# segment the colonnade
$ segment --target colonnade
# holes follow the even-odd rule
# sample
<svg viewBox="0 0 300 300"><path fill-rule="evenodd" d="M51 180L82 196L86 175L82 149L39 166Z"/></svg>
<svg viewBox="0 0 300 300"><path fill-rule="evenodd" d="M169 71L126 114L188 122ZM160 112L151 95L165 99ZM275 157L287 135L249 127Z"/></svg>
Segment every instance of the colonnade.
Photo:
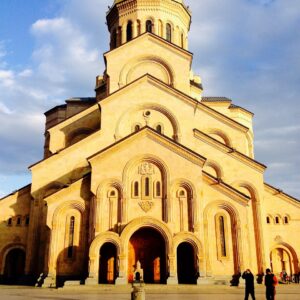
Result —
<svg viewBox="0 0 300 300"><path fill-rule="evenodd" d="M148 20L136 20L132 21L124 22L121 26L115 27L111 30L111 49L116 48L136 37L146 32L150 32L161 37L186 50L188 49L188 41L187 34L177 26L175 27L172 23L164 22L160 19Z"/></svg>

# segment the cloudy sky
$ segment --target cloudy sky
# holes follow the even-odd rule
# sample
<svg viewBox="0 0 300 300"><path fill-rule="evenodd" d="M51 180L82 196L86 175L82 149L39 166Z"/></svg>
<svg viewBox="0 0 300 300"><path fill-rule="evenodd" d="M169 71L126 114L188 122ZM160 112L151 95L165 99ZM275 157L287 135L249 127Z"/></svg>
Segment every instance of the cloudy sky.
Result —
<svg viewBox="0 0 300 300"><path fill-rule="evenodd" d="M193 20L190 36L190 49L194 54L193 70L202 77L206 96L226 96L231 98L235 103L255 113L255 149L256 159L269 166L265 178L267 182L300 199L300 98L300 4L300 0L186 0L193 13ZM44 112L56 105L62 104L68 97L83 96L94 96L95 76L103 72L103 64L102 53L108 50L108 37L105 22L105 15L108 5L112 5L112 0L0 0L0 197L29 183L31 177L27 167L43 157Z"/></svg>

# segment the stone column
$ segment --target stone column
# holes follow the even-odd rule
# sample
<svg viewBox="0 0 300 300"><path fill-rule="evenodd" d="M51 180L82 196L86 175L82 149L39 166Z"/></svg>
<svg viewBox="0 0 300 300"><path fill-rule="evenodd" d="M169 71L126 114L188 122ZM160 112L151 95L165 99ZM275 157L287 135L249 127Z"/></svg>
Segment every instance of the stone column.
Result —
<svg viewBox="0 0 300 300"><path fill-rule="evenodd" d="M90 257L89 262L89 273L88 277L85 281L85 285L97 285L98 283L99 278L98 277L99 271L97 267L99 265L98 262L99 260L100 262L100 254L98 259L95 257Z"/></svg>
<svg viewBox="0 0 300 300"><path fill-rule="evenodd" d="M138 33L138 23L136 19L133 23L132 34L133 32L133 38L137 37Z"/></svg>
<svg viewBox="0 0 300 300"><path fill-rule="evenodd" d="M125 44L127 41L127 28L126 24L123 24L121 31L122 32L121 35L121 44Z"/></svg>
<svg viewBox="0 0 300 300"><path fill-rule="evenodd" d="M127 277L126 264L127 256L123 254L121 255L119 255L119 275L117 279L116 280L115 284L118 285L123 285L127 284Z"/></svg>
<svg viewBox="0 0 300 300"><path fill-rule="evenodd" d="M167 280L167 285L177 285L178 283L177 272L176 263L176 259L174 255L170 255L168 256L169 264L169 278Z"/></svg>

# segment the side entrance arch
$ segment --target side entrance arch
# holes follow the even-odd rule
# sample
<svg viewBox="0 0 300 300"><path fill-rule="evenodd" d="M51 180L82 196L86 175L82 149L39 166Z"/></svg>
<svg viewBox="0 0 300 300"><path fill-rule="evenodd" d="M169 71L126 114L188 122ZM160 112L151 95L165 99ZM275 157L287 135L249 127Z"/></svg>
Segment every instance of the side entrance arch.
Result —
<svg viewBox="0 0 300 300"><path fill-rule="evenodd" d="M25 263L26 255L24 250L19 248L14 248L8 251L5 259L4 274L4 283L9 284L13 284L17 285L22 283L22 277L24 276L25 272Z"/></svg>
<svg viewBox="0 0 300 300"><path fill-rule="evenodd" d="M112 243L106 242L108 243L103 244L101 248L100 247L99 260L99 283L106 284L114 284L117 277L117 250L116 246Z"/></svg>
<svg viewBox="0 0 300 300"><path fill-rule="evenodd" d="M177 269L178 283L181 284L196 284L197 282L197 259L194 247L190 243L186 242L182 242L177 248Z"/></svg>
<svg viewBox="0 0 300 300"><path fill-rule="evenodd" d="M149 227L143 227L135 232L131 237L129 241L128 248L128 281L132 282L134 278L134 272L139 261L143 270L144 278L144 282L149 283L166 283L167 276L166 259L166 246L165 241L163 237L158 231L153 228Z"/></svg>

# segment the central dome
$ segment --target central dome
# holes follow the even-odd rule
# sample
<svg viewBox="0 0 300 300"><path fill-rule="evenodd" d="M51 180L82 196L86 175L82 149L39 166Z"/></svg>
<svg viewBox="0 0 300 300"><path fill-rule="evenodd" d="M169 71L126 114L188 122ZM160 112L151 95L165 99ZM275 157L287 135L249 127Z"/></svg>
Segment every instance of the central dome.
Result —
<svg viewBox="0 0 300 300"><path fill-rule="evenodd" d="M183 0L114 0L114 5L110 7L107 16L107 24L111 37L110 48L114 49L136 37L146 32L149 32L161 37L169 42L187 50L188 48L188 34L191 22L191 13L185 5Z"/></svg>
<svg viewBox="0 0 300 300"><path fill-rule="evenodd" d="M124 0L114 0L114 4L117 4L123 1L126 1ZM172 0L179 3L182 3L183 5L183 0Z"/></svg>

